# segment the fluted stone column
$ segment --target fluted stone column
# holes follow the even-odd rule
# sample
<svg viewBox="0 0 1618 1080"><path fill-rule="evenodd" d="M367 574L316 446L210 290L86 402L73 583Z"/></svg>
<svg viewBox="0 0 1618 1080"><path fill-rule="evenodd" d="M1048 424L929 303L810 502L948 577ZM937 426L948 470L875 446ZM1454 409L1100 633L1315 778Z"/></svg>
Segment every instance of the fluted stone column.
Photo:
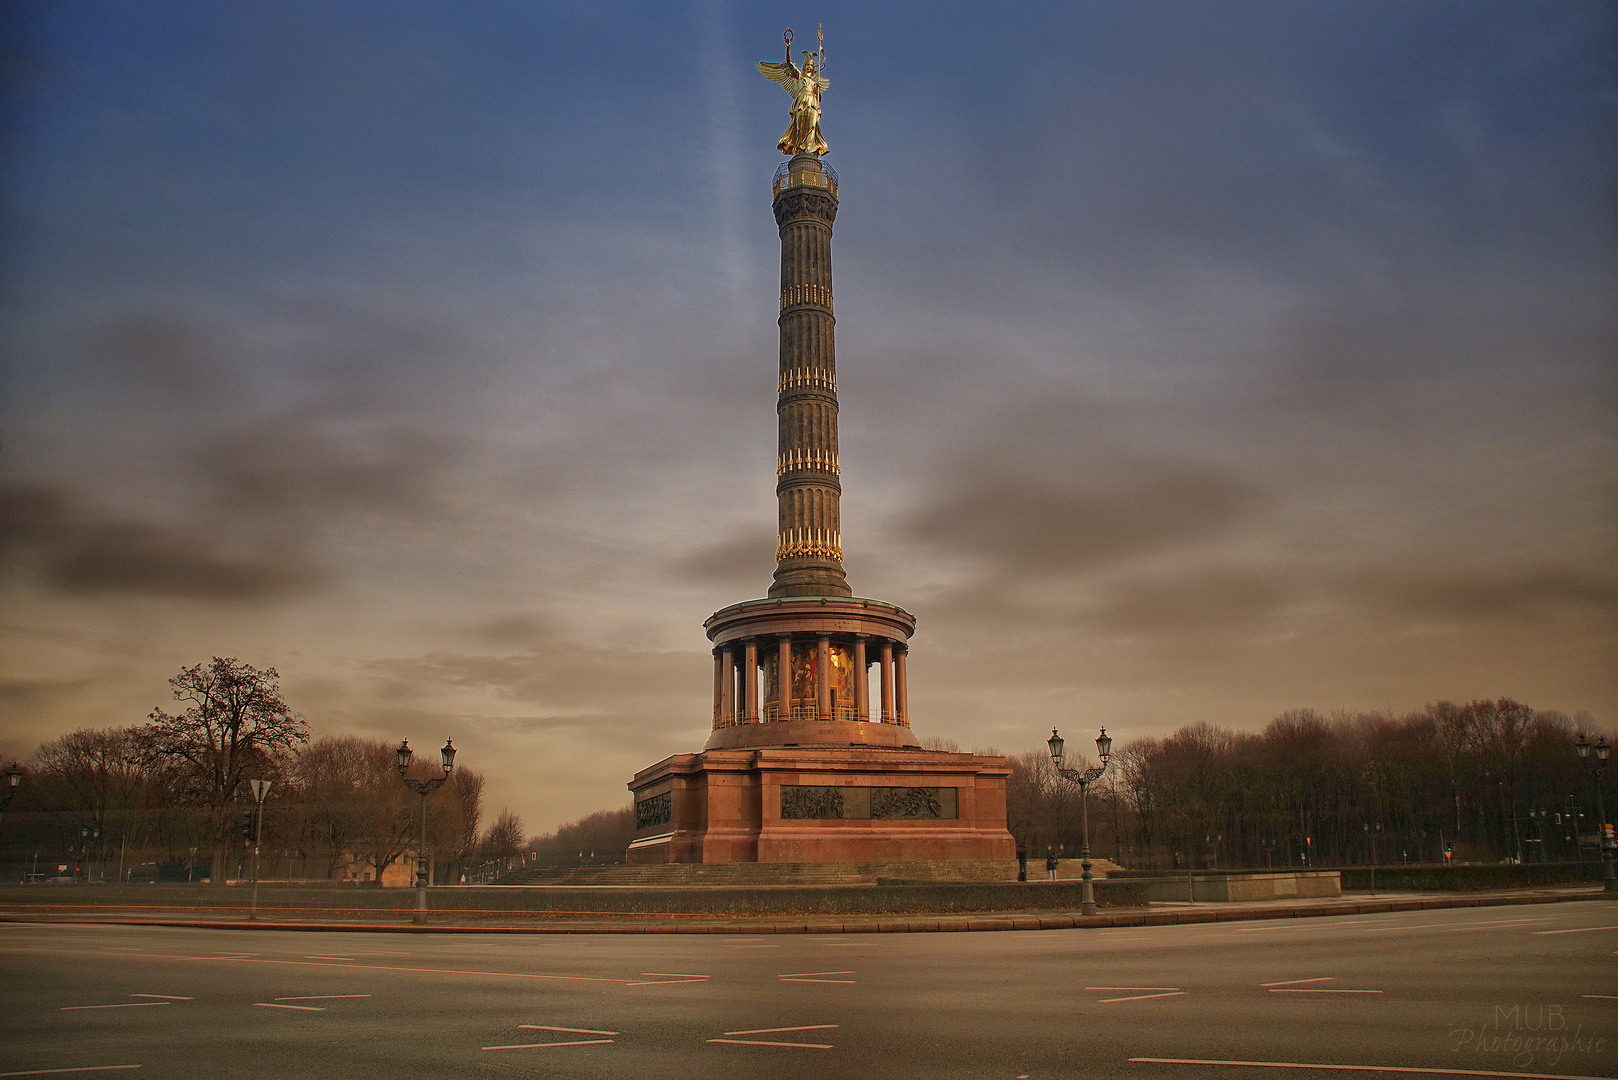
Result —
<svg viewBox="0 0 1618 1080"><path fill-rule="evenodd" d="M714 662L713 728L717 729L723 726L723 666L722 651L717 648L713 650Z"/></svg>
<svg viewBox="0 0 1618 1080"><path fill-rule="evenodd" d="M895 689L895 721L904 726L909 726L909 718L907 702L906 659L908 649L902 647L895 651L894 659L895 675L894 681Z"/></svg>
<svg viewBox="0 0 1618 1080"><path fill-rule="evenodd" d="M733 653L729 645L721 648L722 664L722 697L721 718L722 726L732 726L735 722L735 667Z"/></svg>
<svg viewBox="0 0 1618 1080"><path fill-rule="evenodd" d="M792 719L791 706L792 682L791 635L783 634L778 637L777 690L777 721L787 721Z"/></svg>
<svg viewBox="0 0 1618 1080"><path fill-rule="evenodd" d="M777 191L773 205L782 245L778 426L778 564L768 596L851 596L842 565L835 350L830 243L838 204L835 185L814 155L799 155L791 160L786 178Z"/></svg>
<svg viewBox="0 0 1618 1080"><path fill-rule="evenodd" d="M855 678L855 720L868 722L870 718L868 685L869 675L866 648L866 639L864 635L858 635L855 640L853 669Z"/></svg>
<svg viewBox="0 0 1618 1080"><path fill-rule="evenodd" d="M893 649L891 641L883 641L880 652L880 713L882 722L889 723L894 721Z"/></svg>
<svg viewBox="0 0 1618 1080"><path fill-rule="evenodd" d="M744 696L743 723L758 723L758 662L757 645L754 640L750 639L745 642L744 659Z"/></svg>
<svg viewBox="0 0 1618 1080"><path fill-rule="evenodd" d="M828 634L822 633L817 637L817 718L822 721L832 720L832 705L833 699L830 666L830 643Z"/></svg>

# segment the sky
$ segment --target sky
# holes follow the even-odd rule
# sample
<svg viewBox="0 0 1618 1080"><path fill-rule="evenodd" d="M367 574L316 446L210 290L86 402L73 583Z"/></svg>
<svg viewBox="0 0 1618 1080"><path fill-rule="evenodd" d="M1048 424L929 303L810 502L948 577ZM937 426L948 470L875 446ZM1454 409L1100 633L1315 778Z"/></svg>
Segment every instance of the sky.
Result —
<svg viewBox="0 0 1618 1080"><path fill-rule="evenodd" d="M1489 2L724 3L50 1L9 5L6 19L0 421L0 753L18 756L73 728L132 725L169 700L167 678L217 654L273 668L313 734L454 743L486 780L487 815L512 807L533 834L628 800L627 779L667 755L699 750L710 726L712 663L701 623L714 609L765 594L773 565L778 246L769 193L790 98L755 71L793 26L798 50L826 31L824 129L842 196L834 240L846 567L853 590L916 614L908 683L916 733L1013 753L1038 748L1052 726L1083 743L1100 725L1123 742L1200 721L1254 731L1287 708L1411 711L1433 700L1508 696L1610 726L1618 719L1618 150L1618 14L1599 0Z"/></svg>

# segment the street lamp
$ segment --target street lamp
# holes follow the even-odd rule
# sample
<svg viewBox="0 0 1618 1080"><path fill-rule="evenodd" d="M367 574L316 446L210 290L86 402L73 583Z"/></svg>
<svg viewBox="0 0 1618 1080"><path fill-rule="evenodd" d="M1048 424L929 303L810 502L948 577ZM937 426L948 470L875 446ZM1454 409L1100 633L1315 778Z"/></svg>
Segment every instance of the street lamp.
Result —
<svg viewBox="0 0 1618 1080"><path fill-rule="evenodd" d="M20 766L15 763L7 772L6 777L7 782L0 790L0 812L4 811L13 797L18 786L23 776Z"/></svg>
<svg viewBox="0 0 1618 1080"><path fill-rule="evenodd" d="M428 868L426 849L427 836L426 821L426 796L441 787L449 778L456 752L450 739L446 739L446 744L440 751L443 776L424 780L415 780L407 775L414 755L406 739L397 750L398 768L402 780L406 786L420 796L420 839L417 858L417 899L415 923L425 923Z"/></svg>
<svg viewBox="0 0 1618 1080"><path fill-rule="evenodd" d="M1081 793L1081 834L1082 840L1081 913L1087 916L1097 914L1093 891L1093 880L1087 817L1087 787L1105 772L1109 761L1112 741L1102 728L1096 742L1100 765L1087 768L1081 771L1063 767L1063 741L1054 727L1048 745L1053 763L1059 775L1069 781L1079 785Z"/></svg>
<svg viewBox="0 0 1618 1080"><path fill-rule="evenodd" d="M1608 828L1603 796L1602 777L1609 754L1609 748L1604 735L1593 746L1582 732L1575 745L1576 752L1595 788L1597 799L1597 836L1603 868L1604 889L1610 898L1618 898L1618 880L1615 876L1611 850L1608 844ZM1589 759L1593 747L1596 762L1592 765Z"/></svg>

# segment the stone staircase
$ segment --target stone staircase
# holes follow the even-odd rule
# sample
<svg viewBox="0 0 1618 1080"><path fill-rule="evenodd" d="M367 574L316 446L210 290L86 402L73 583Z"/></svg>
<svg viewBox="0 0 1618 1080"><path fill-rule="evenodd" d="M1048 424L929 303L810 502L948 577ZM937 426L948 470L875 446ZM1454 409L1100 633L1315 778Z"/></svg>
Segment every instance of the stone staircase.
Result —
<svg viewBox="0 0 1618 1080"><path fill-rule="evenodd" d="M501 885L596 886L640 886L841 885L874 884L884 880L942 882L1015 881L1018 866L1014 860L997 861L944 861L910 862L682 864L622 865L597 867L532 867L510 871L496 881ZM1097 877L1101 876L1099 861L1095 862ZM1034 877L1034 864L1030 862L1030 878Z"/></svg>

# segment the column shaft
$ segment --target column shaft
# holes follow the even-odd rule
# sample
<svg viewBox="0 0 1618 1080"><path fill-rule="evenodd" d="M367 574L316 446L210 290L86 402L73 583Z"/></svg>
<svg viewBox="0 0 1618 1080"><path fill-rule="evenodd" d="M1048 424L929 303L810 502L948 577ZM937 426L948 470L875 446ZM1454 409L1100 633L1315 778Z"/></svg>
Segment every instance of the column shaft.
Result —
<svg viewBox="0 0 1618 1080"><path fill-rule="evenodd" d="M744 664L744 704L743 717L745 723L758 723L758 664L757 643L750 639L745 643Z"/></svg>
<svg viewBox="0 0 1618 1080"><path fill-rule="evenodd" d="M787 721L792 719L792 649L790 635L781 635L778 640L777 687L778 721Z"/></svg>
<svg viewBox="0 0 1618 1080"><path fill-rule="evenodd" d="M907 648L901 647L894 656L895 670L895 714L896 722L903 726L909 727L909 718L907 702L907 690L906 667Z"/></svg>
<svg viewBox="0 0 1618 1080"><path fill-rule="evenodd" d="M720 649L713 649L714 663L713 723L715 731L723 725L722 721L723 709L723 663Z"/></svg>
<svg viewBox="0 0 1618 1080"><path fill-rule="evenodd" d="M891 641L883 641L880 653L880 714L881 722L894 723L893 650Z"/></svg>
<svg viewBox="0 0 1618 1080"><path fill-rule="evenodd" d="M819 720L828 721L832 719L832 690L830 664L830 645L828 636L823 634L818 636L817 653L817 715Z"/></svg>
<svg viewBox="0 0 1618 1080"><path fill-rule="evenodd" d="M860 721L869 721L869 675L866 652L866 638L862 635L856 638L854 646L854 660L853 669L855 684L855 720Z"/></svg>
<svg viewBox="0 0 1618 1080"><path fill-rule="evenodd" d="M734 655L729 645L721 647L722 690L721 699L722 705L721 716L722 726L732 726L735 722L735 672Z"/></svg>

